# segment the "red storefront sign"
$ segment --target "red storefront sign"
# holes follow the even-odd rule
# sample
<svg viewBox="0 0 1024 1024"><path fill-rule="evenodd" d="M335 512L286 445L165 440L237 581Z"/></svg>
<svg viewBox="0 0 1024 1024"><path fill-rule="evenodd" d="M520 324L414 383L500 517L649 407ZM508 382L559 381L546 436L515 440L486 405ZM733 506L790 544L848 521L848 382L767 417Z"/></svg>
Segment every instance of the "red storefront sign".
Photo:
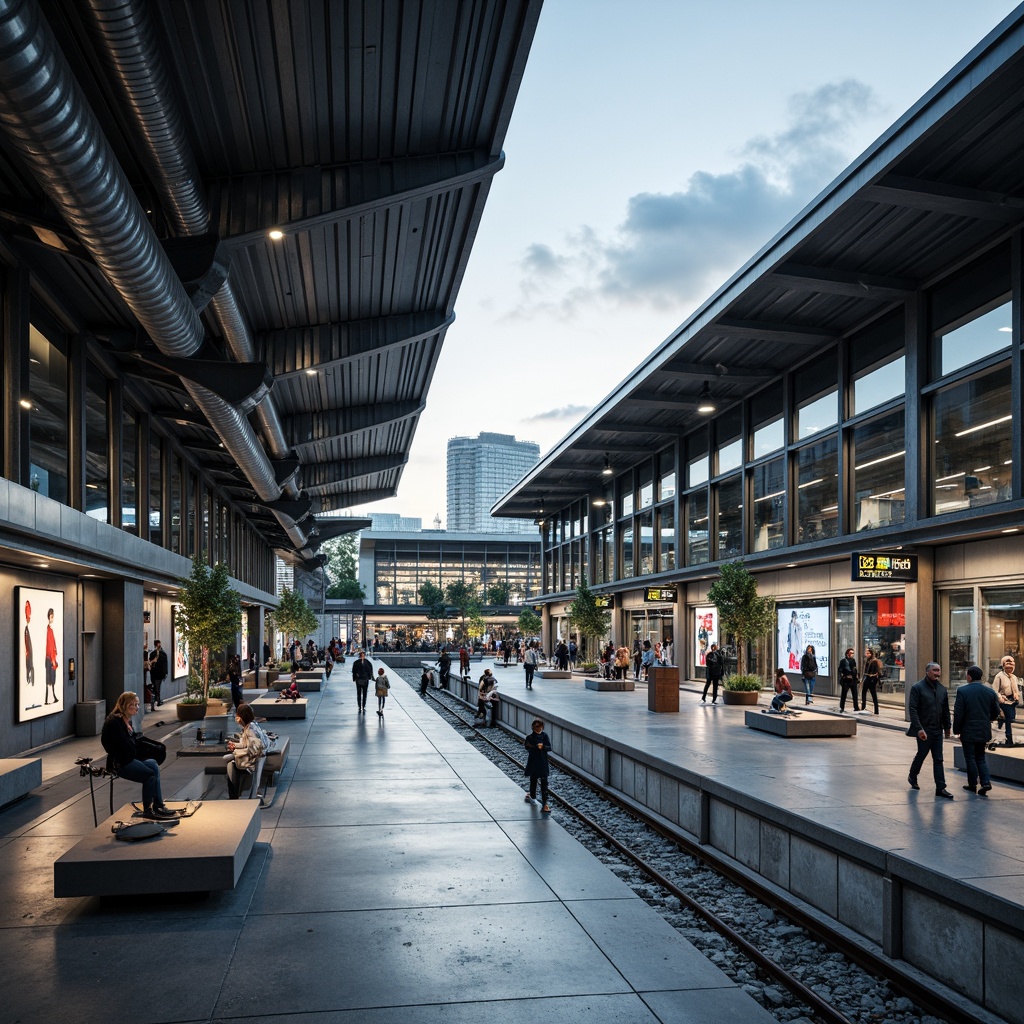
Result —
<svg viewBox="0 0 1024 1024"><path fill-rule="evenodd" d="M905 627L905 597L894 597L890 598L878 598L877 623L879 627Z"/></svg>

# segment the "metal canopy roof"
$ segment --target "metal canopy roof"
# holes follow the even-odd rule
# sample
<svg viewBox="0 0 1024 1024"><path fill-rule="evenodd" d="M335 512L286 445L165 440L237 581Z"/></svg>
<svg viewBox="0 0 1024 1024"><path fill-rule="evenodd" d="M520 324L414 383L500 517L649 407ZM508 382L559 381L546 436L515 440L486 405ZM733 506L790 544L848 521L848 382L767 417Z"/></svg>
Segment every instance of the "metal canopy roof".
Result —
<svg viewBox="0 0 1024 1024"><path fill-rule="evenodd" d="M377 0L373 4L326 0L46 0L0 0L0 139L0 250L32 272L35 287L57 306L61 327L97 340L140 408L154 412L274 547L298 561L311 559L318 543L313 516L395 495L445 335L493 174L503 166L502 147L542 0ZM88 194L93 157L75 162L62 140L88 134L93 124L102 173L127 182L123 200ZM104 201L116 210L126 238L154 236L155 259L170 259L171 275L131 266L133 244L113 253ZM180 339L153 325L179 299L180 281L200 318ZM63 133L38 115L42 98L65 89L70 116ZM186 326L194 312L177 310Z"/></svg>
<svg viewBox="0 0 1024 1024"><path fill-rule="evenodd" d="M1024 9L1019 7L853 164L690 317L493 507L493 514L526 519L551 512L599 488L607 452L618 473L707 420L695 409L702 384L709 380L718 409L728 407L827 345L904 303L907 298L953 268L968 254L997 241L1024 221Z"/></svg>

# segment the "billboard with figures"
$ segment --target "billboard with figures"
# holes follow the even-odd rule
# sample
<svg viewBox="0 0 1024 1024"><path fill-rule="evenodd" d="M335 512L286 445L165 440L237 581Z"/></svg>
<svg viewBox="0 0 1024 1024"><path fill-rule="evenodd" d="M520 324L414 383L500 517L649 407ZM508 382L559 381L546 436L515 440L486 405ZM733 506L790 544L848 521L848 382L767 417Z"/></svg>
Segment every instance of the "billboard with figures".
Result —
<svg viewBox="0 0 1024 1024"><path fill-rule="evenodd" d="M719 643L718 630L718 616L717 607L699 607L695 608L694 635L694 645L695 667L701 668L705 667L707 653L712 643Z"/></svg>
<svg viewBox="0 0 1024 1024"><path fill-rule="evenodd" d="M829 644L831 612L830 606L786 607L779 605L777 609L777 664L789 672L800 673L800 660L808 645L814 646L819 675L828 675L830 670L830 648Z"/></svg>

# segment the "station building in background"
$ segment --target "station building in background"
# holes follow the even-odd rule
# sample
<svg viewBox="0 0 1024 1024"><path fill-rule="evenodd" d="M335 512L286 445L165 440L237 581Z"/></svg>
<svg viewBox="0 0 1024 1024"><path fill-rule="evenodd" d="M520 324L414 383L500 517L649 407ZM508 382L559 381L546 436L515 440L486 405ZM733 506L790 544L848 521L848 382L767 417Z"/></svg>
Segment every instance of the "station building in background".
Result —
<svg viewBox="0 0 1024 1024"><path fill-rule="evenodd" d="M779 664L795 676L806 644L816 646L820 689L837 691L837 666L846 648L879 651L886 667L880 698L899 704L928 661L941 662L943 682L954 688L974 661L991 677L1004 653L1019 654L1024 640L1024 508L1021 321L1024 224L1024 17L1019 9L997 28L659 346L595 409L494 507L494 513L538 522L542 540L545 643L567 631L567 608L584 577L611 609L611 637L616 643L671 639L683 679L703 679L703 652L716 639L735 663L734 638L722 635L706 593L723 563L740 559L777 603L778 629L772 644L751 654L766 676Z"/></svg>

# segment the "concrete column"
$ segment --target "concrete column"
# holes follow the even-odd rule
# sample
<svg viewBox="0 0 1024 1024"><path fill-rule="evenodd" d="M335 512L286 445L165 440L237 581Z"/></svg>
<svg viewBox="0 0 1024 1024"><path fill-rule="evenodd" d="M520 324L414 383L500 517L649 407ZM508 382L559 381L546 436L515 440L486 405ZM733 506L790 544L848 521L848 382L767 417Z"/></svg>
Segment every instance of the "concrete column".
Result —
<svg viewBox="0 0 1024 1024"><path fill-rule="evenodd" d="M129 581L109 581L102 584L102 647L103 653L102 682L102 695L110 708L123 691L137 691L141 700L144 695L144 676L142 656L144 638L143 605L144 590L141 583Z"/></svg>

